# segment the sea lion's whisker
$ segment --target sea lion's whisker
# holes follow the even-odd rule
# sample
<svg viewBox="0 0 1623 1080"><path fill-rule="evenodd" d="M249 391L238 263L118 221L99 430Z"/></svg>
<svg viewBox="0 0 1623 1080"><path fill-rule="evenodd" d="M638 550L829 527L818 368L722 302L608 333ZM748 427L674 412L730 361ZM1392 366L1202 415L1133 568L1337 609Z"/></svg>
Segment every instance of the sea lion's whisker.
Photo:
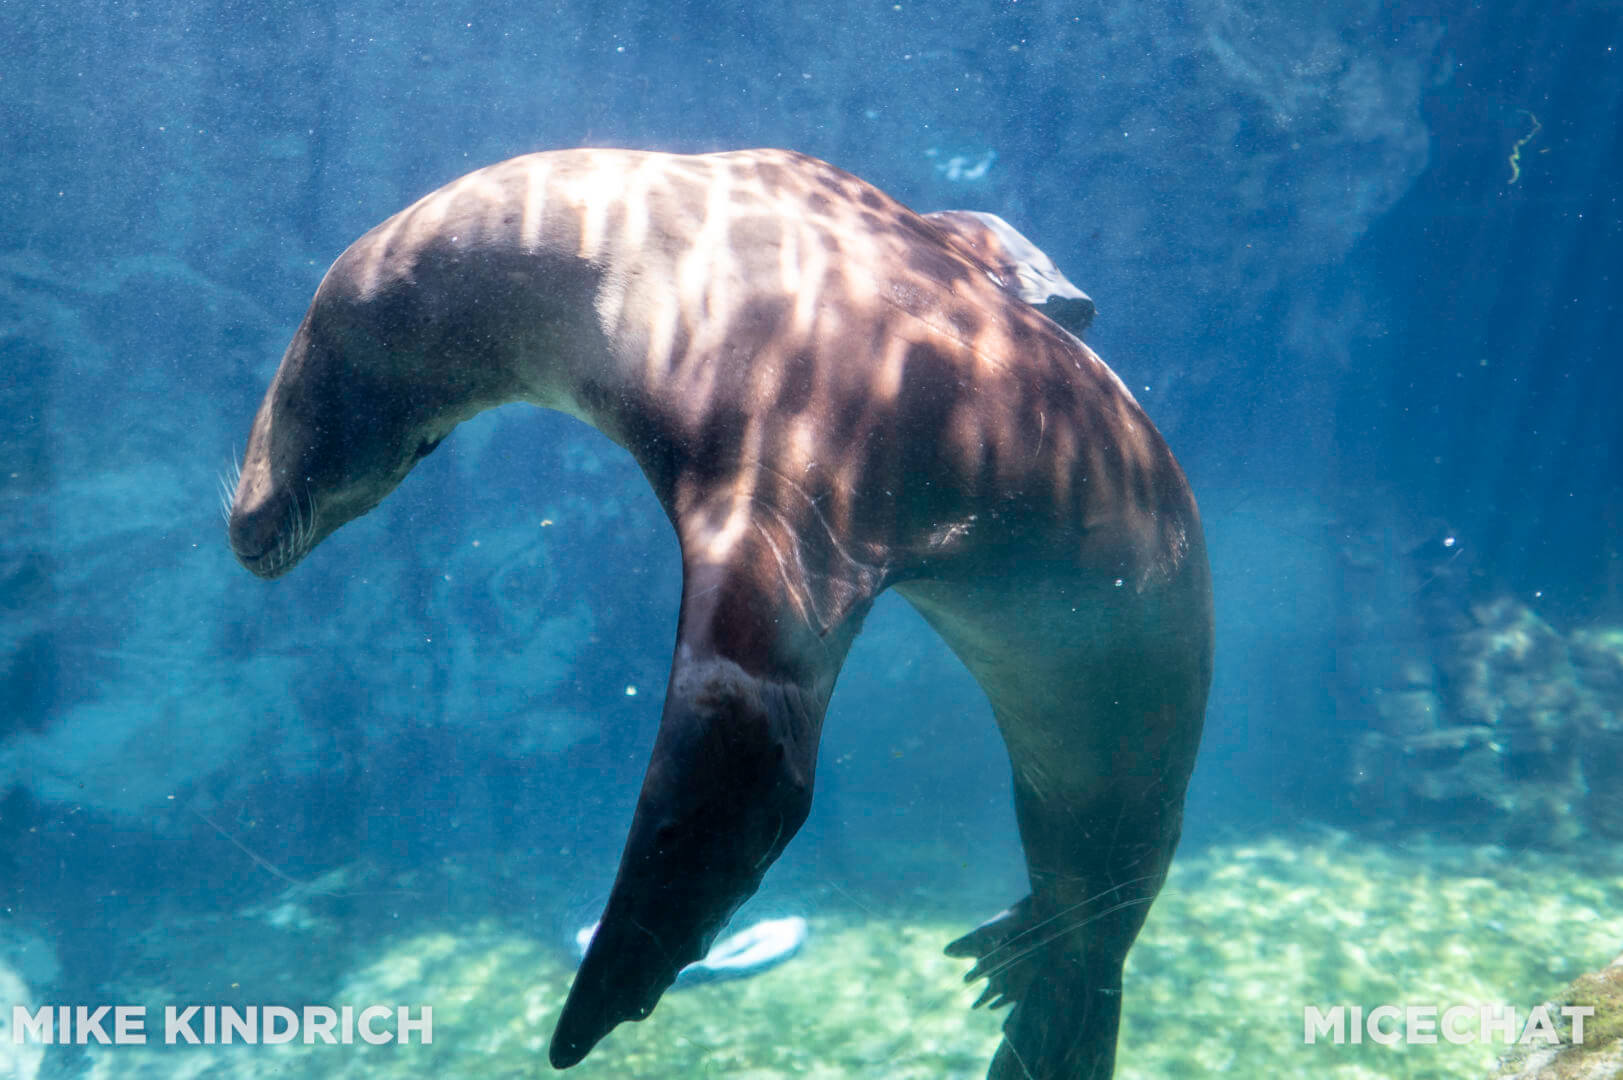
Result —
<svg viewBox="0 0 1623 1080"><path fill-rule="evenodd" d="M229 521L229 514L240 474L234 458L228 460L226 469L216 473L217 485L217 492L223 514Z"/></svg>
<svg viewBox="0 0 1623 1080"><path fill-rule="evenodd" d="M290 510L286 533L290 550L294 551L298 550L299 540L302 530L302 508L296 492L290 492L289 498Z"/></svg>
<svg viewBox="0 0 1623 1080"><path fill-rule="evenodd" d="M305 485L305 495L308 505L304 534L301 538L299 549L301 555L308 552L313 545L316 533L318 513L314 495L309 486L308 478Z"/></svg>

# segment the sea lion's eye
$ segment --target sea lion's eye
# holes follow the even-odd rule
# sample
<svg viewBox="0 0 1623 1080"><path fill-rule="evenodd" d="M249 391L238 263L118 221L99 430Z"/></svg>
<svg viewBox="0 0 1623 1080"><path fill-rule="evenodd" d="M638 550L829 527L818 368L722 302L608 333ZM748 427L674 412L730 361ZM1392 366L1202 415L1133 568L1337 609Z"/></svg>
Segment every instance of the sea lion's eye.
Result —
<svg viewBox="0 0 1623 1080"><path fill-rule="evenodd" d="M416 458L419 460L426 457L437 448L441 441L439 438L432 440L424 440L419 446L416 452Z"/></svg>

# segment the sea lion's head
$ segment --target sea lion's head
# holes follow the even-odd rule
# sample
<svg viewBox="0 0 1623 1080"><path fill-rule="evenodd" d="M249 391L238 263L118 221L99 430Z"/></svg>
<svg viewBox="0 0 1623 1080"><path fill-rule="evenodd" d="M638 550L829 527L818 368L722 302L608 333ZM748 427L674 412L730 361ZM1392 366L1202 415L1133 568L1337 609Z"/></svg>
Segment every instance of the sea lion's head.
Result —
<svg viewBox="0 0 1623 1080"><path fill-rule="evenodd" d="M322 312L319 298L289 347L253 423L229 515L228 536L233 553L246 568L263 579L286 573L334 530L374 508L439 441L451 426L424 399L392 374L386 345L367 334L339 328Z"/></svg>
<svg viewBox="0 0 1623 1080"><path fill-rule="evenodd" d="M436 251L417 249L408 265L397 257L380 272L374 244L363 238L329 272L291 342L253 422L228 518L228 540L237 559L255 575L271 579L287 572L334 530L374 508L458 423L505 396L493 389L499 364L492 364L492 336L460 307L461 297L440 287L448 275Z"/></svg>

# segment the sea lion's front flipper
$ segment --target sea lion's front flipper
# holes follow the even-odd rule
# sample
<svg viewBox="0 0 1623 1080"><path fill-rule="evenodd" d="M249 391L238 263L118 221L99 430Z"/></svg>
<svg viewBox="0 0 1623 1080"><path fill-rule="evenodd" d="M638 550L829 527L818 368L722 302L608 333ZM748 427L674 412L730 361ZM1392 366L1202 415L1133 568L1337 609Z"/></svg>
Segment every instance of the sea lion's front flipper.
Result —
<svg viewBox="0 0 1623 1080"><path fill-rule="evenodd" d="M677 643L662 719L617 876L599 927L583 960L550 1044L550 1062L561 1069L579 1062L616 1024L645 1018L684 966L702 958L728 919L757 889L767 869L798 830L809 812L820 727L836 675L872 596L867 588L844 589L834 625L806 617L804 582L786 582L781 543L752 537L730 549L726 561L692 554L699 545L684 537L684 588Z"/></svg>

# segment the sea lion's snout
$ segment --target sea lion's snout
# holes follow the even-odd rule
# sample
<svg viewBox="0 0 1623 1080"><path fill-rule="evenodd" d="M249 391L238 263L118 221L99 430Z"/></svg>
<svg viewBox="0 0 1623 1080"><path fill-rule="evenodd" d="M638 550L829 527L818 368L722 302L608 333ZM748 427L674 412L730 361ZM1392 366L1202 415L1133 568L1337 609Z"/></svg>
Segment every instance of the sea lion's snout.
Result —
<svg viewBox="0 0 1623 1080"><path fill-rule="evenodd" d="M261 480L267 470L251 460L245 467L227 519L227 537L232 553L246 569L262 579L276 578L290 570L311 550L317 537L317 518L315 500L307 494L305 498Z"/></svg>
<svg viewBox="0 0 1623 1080"><path fill-rule="evenodd" d="M264 504L254 511L248 512L233 511L227 525L228 539L233 554L244 567L259 577L267 579L277 577L291 568L294 562L286 529L288 515L269 504Z"/></svg>
<svg viewBox="0 0 1623 1080"><path fill-rule="evenodd" d="M235 557L249 569L274 545L276 526L270 515L262 512L255 514L234 512L228 520L227 529L228 541Z"/></svg>

